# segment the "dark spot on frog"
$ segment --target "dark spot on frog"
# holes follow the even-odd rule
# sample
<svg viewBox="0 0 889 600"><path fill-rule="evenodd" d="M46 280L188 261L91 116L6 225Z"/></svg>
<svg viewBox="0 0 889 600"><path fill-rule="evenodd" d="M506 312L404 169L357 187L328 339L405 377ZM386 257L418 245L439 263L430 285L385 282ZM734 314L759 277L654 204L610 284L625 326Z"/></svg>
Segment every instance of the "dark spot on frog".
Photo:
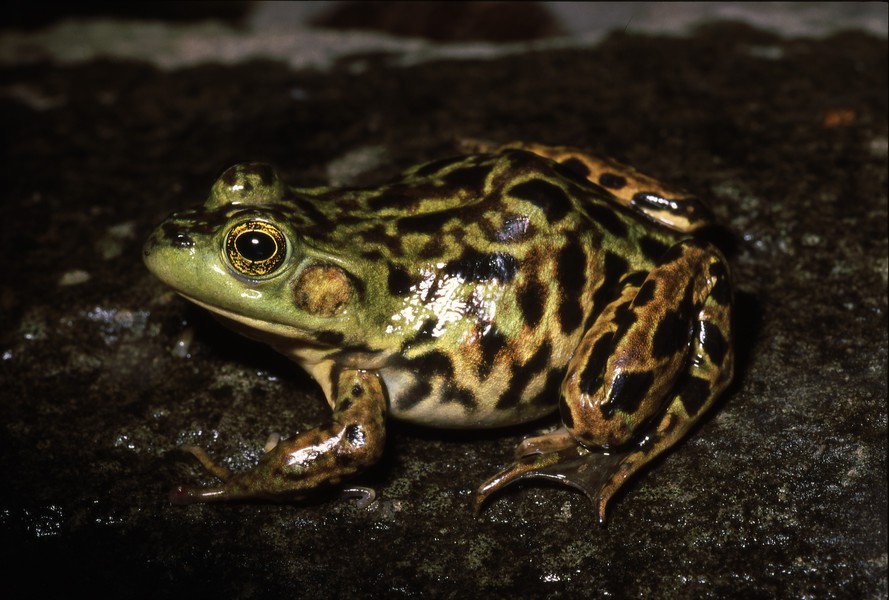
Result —
<svg viewBox="0 0 889 600"><path fill-rule="evenodd" d="M559 311L560 324L563 332L569 334L579 327L583 319L583 313L580 301L587 279L587 273L588 267L585 253L576 240L572 240L560 250L557 261L557 271L559 284L563 293Z"/></svg>
<svg viewBox="0 0 889 600"><path fill-rule="evenodd" d="M651 354L656 359L662 359L670 356L680 351L688 343L689 327L688 319L683 317L678 310L668 310L660 319L652 339Z"/></svg>
<svg viewBox="0 0 889 600"><path fill-rule="evenodd" d="M414 337L410 341L410 343L406 343L402 345L403 349L417 342L421 342L431 340L433 337L433 333L438 323L437 319L428 318L424 321Z"/></svg>
<svg viewBox="0 0 889 600"><path fill-rule="evenodd" d="M390 295L397 296L404 296L409 293L416 282L405 270L390 263L388 267L388 273L387 284Z"/></svg>
<svg viewBox="0 0 889 600"><path fill-rule="evenodd" d="M525 389L532 379L548 365L552 351L550 341L544 341L531 357L523 364L515 362L511 365L511 379L509 387L504 392L497 401L496 408L502 410L513 408L520 403Z"/></svg>
<svg viewBox="0 0 889 600"><path fill-rule="evenodd" d="M295 198L292 201L299 209L303 216L313 224L315 228L321 231L326 231L331 229L335 224L330 220L326 214L321 211L311 202L304 198Z"/></svg>
<svg viewBox="0 0 889 600"><path fill-rule="evenodd" d="M450 402L457 402L469 411L477 410L478 406L475 396L469 391L461 387L453 386L449 386L449 389L444 394L443 401Z"/></svg>
<svg viewBox="0 0 889 600"><path fill-rule="evenodd" d="M639 289L633 301L634 307L642 307L649 303L654 297L654 293L657 285L655 280L651 279L646 281L645 281Z"/></svg>
<svg viewBox="0 0 889 600"><path fill-rule="evenodd" d="M627 182L626 178L620 175L613 173L605 172L599 175L599 184L608 189L619 190L626 186Z"/></svg>
<svg viewBox="0 0 889 600"><path fill-rule="evenodd" d="M709 382L704 379L696 377L689 377L678 394L681 400L686 413L691 417L696 415L707 401L711 393Z"/></svg>
<svg viewBox="0 0 889 600"><path fill-rule="evenodd" d="M502 333L497 327L492 325L487 332L480 339L478 343L481 350L481 360L477 366L478 377L483 380L488 377L494 365L498 355L506 346L506 341Z"/></svg>
<svg viewBox="0 0 889 600"><path fill-rule="evenodd" d="M564 334L569 335L577 329L581 324L583 320L583 313L579 298L571 297L564 296L559 307L559 318L562 331Z"/></svg>
<svg viewBox="0 0 889 600"><path fill-rule="evenodd" d="M587 202L582 205L585 213L591 220L605 228L611 234L617 237L626 237L628 233L626 224L618 217L618 213L615 209L598 204Z"/></svg>
<svg viewBox="0 0 889 600"><path fill-rule="evenodd" d="M634 287L639 287L648 279L648 273L644 271L634 271L624 276L619 283L621 289L627 286Z"/></svg>
<svg viewBox="0 0 889 600"><path fill-rule="evenodd" d="M520 308L526 324L532 328L537 327L543 315L544 311L546 295L543 286L535 279L529 278L529 281L517 292Z"/></svg>
<svg viewBox="0 0 889 600"><path fill-rule="evenodd" d="M603 263L603 270L604 274L600 285L593 294L593 308L594 312L600 312L608 302L612 298L616 296L617 284L626 273L629 267L628 263L625 259L610 251L606 251Z"/></svg>
<svg viewBox="0 0 889 600"><path fill-rule="evenodd" d="M564 378L564 371L558 367L550 370L547 376L542 390L530 400L528 404L536 406L547 406L551 404L552 398L559 394L559 389Z"/></svg>
<svg viewBox="0 0 889 600"><path fill-rule="evenodd" d="M495 279L503 283L511 281L518 270L518 262L512 255L504 253L483 253L471 248L466 248L460 258L448 262L444 268L444 273L454 277L459 277L468 282L476 283L490 281Z"/></svg>
<svg viewBox="0 0 889 600"><path fill-rule="evenodd" d="M475 190L482 190L486 180L492 169L492 165L482 165L457 169L450 172L443 177L444 183L449 187L469 188Z"/></svg>
<svg viewBox="0 0 889 600"><path fill-rule="evenodd" d="M366 437L362 427L356 424L345 427L345 439L353 446L364 446L366 442Z"/></svg>
<svg viewBox="0 0 889 600"><path fill-rule="evenodd" d="M403 217L397 220L397 228L400 234L416 233L431 234L439 232L450 219L454 215L454 211L439 211Z"/></svg>
<svg viewBox="0 0 889 600"><path fill-rule="evenodd" d="M630 303L623 303L616 309L614 319L615 322L619 323L621 337L626 330L639 319L632 308L634 306Z"/></svg>
<svg viewBox="0 0 889 600"><path fill-rule="evenodd" d="M435 350L416 358L407 360L406 365L416 374L420 376L427 377L432 374L440 376L447 381L451 380L454 374L453 365L449 357L445 353Z"/></svg>
<svg viewBox="0 0 889 600"><path fill-rule="evenodd" d="M408 410L416 405L423 400L429 397L432 391L432 386L430 382L425 380L418 380L397 399L397 405L402 410Z"/></svg>
<svg viewBox="0 0 889 600"><path fill-rule="evenodd" d="M419 257L425 259L430 259L440 257L445 251L445 249L442 236L439 235L435 236L431 236L418 254Z"/></svg>
<svg viewBox="0 0 889 600"><path fill-rule="evenodd" d="M639 241L639 246L643 253L648 259L656 262L660 260L665 254L669 248L669 246L647 235L641 237Z"/></svg>
<svg viewBox="0 0 889 600"><path fill-rule="evenodd" d="M367 200L367 209L374 212L393 207L397 207L403 210L416 205L418 201L418 196L414 193L403 191L397 186L393 186L383 190L379 195L372 197Z"/></svg>
<svg viewBox="0 0 889 600"><path fill-rule="evenodd" d="M573 204L564 190L551 182L541 179L531 179L509 189L507 193L517 199L527 201L541 209L549 222L554 223L558 222L573 210Z"/></svg>
<svg viewBox="0 0 889 600"><path fill-rule="evenodd" d="M350 392L353 397L357 397L361 395L363 393L363 389L362 388L359 384L356 384L351 388Z"/></svg>
<svg viewBox="0 0 889 600"><path fill-rule="evenodd" d="M617 410L627 414L632 414L637 411L643 399L647 394L654 380L654 374L650 371L643 371L639 372L623 372L613 380L610 391L609 399L600 406L601 414L607 419L612 418Z"/></svg>
<svg viewBox="0 0 889 600"><path fill-rule="evenodd" d="M583 371L581 373L579 383L579 388L582 394L592 395L602 386L603 380L602 375L606 366L606 362L612 351L613 332L606 332L596 340L590 353Z"/></svg>
<svg viewBox="0 0 889 600"><path fill-rule="evenodd" d="M339 402L336 406L336 412L341 413L348 411L352 406L352 402L351 398L346 397L339 401Z"/></svg>
<svg viewBox="0 0 889 600"><path fill-rule="evenodd" d="M585 163L575 157L571 157L559 162L561 166L574 175L579 176L585 179L589 177L590 172Z"/></svg>
<svg viewBox="0 0 889 600"><path fill-rule="evenodd" d="M713 363L713 364L720 367L727 352L728 344L720 329L716 325L709 321L704 321L699 324L700 330L697 338L701 340L703 348Z"/></svg>

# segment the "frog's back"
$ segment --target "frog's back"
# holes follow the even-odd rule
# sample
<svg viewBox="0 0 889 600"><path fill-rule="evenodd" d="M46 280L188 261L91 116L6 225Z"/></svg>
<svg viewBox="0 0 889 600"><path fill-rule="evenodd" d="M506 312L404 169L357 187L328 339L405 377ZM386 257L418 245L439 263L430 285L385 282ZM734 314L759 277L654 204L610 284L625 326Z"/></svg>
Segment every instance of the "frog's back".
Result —
<svg viewBox="0 0 889 600"><path fill-rule="evenodd" d="M543 416L555 407L564 368L584 332L620 280L636 268L647 272L654 255L668 247L664 235L609 199L609 193L558 164L525 151L513 151L447 159L415 167L393 182L370 190L347 190L314 198L316 207L326 206L323 219L313 218L306 236L332 253L338 248L356 248L354 260L363 263L368 296L362 352L369 347L387 358L379 371L387 384L393 416L436 426L481 427L519 423ZM350 362L348 346L336 360Z"/></svg>

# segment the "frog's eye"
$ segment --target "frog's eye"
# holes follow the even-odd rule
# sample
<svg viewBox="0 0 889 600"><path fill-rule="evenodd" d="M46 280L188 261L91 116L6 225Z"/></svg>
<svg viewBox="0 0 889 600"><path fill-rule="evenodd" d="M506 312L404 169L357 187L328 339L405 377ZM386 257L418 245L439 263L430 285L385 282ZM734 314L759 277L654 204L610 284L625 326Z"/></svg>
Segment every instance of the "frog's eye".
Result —
<svg viewBox="0 0 889 600"><path fill-rule="evenodd" d="M247 221L236 226L229 232L226 242L226 249L228 257L233 267L242 274L249 276L263 276L274 272L282 263L286 255L286 242L284 234L274 226L264 221Z"/></svg>

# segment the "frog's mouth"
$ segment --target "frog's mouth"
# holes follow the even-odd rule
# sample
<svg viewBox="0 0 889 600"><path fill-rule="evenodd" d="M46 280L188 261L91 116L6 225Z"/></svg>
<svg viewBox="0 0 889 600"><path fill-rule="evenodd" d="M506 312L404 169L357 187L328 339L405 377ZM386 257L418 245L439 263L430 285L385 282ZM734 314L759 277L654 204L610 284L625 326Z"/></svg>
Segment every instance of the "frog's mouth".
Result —
<svg viewBox="0 0 889 600"><path fill-rule="evenodd" d="M261 319L252 318L202 301L181 292L177 292L187 300L209 311L227 327L248 338L275 346L280 345L285 342L293 343L298 342L322 348L327 346L317 342L309 331L287 324Z"/></svg>

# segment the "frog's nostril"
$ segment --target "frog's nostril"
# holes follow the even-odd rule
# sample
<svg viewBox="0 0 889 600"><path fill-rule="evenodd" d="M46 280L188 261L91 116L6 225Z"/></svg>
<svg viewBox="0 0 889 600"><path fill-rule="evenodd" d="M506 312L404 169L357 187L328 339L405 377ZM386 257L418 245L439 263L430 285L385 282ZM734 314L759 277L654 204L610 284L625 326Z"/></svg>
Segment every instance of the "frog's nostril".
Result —
<svg viewBox="0 0 889 600"><path fill-rule="evenodd" d="M194 246L194 242L192 238L186 234L181 232L175 234L172 238L171 244L176 247L187 248Z"/></svg>

